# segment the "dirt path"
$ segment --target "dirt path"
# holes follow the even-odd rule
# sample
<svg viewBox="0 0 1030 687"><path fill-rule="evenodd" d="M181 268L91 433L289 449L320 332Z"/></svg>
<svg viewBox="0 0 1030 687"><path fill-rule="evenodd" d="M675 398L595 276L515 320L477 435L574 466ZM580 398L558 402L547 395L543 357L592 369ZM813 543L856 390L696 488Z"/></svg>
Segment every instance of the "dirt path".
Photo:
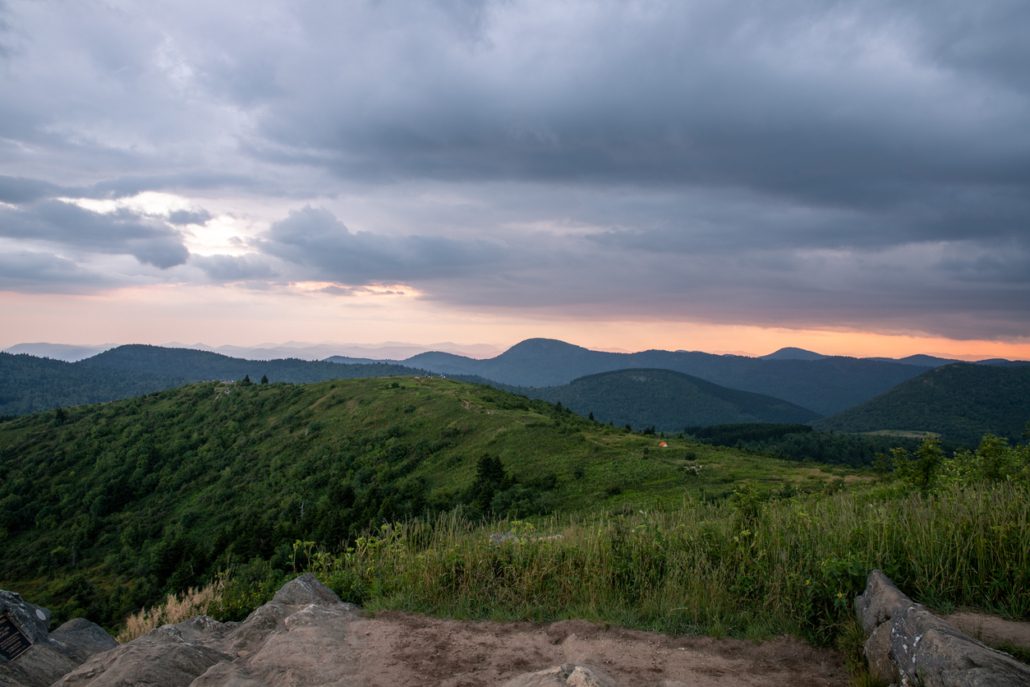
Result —
<svg viewBox="0 0 1030 687"><path fill-rule="evenodd" d="M816 649L789 637L758 643L740 640L693 637L675 638L657 634L606 628L582 621L566 621L543 626L524 623L462 622L391 612L351 621L347 641L356 659L356 684L399 687L433 685L449 687L470 687L501 683L516 675L566 663L579 663L604 672L621 687L710 687L734 685L834 686L848 683L840 656L831 651Z"/></svg>

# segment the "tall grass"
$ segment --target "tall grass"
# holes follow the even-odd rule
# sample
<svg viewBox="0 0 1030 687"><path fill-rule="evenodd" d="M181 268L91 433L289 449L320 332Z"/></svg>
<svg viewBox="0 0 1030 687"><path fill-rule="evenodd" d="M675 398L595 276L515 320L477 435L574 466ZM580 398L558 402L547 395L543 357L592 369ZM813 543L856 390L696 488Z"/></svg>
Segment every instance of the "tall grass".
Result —
<svg viewBox="0 0 1030 687"><path fill-rule="evenodd" d="M556 517L533 524L517 521L474 523L454 513L433 520L382 526L342 554L314 553L309 568L345 597L374 609L402 609L461 617L549 620L576 617L661 631L756 636L791 632L822 644L832 640L850 618L853 597L860 592L870 569L881 568L915 599L938 607L972 606L1018 617L1030 615L1030 492L1025 486L1001 484L947 488L928 494L902 493L898 487L804 497L762 503L746 494L732 503L710 504L687 500L679 510L589 517Z"/></svg>
<svg viewBox="0 0 1030 687"><path fill-rule="evenodd" d="M164 601L150 608L144 608L126 618L123 627L116 637L119 642L127 642L144 635L165 624L175 624L206 613L221 600L226 580L220 577L203 587L191 588L180 594L168 594Z"/></svg>

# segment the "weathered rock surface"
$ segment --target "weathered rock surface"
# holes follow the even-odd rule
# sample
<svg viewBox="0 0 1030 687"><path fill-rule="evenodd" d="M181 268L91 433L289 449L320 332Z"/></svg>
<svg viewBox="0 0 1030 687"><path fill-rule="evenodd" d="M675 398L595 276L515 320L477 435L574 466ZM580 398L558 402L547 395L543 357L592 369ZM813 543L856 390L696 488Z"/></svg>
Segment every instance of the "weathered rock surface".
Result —
<svg viewBox="0 0 1030 687"><path fill-rule="evenodd" d="M51 615L48 610L27 602L19 594L0 590L0 616L6 613L22 633L33 645L11 662L0 660L0 687L46 687L82 663L91 656L117 646L116 642L103 629L91 622L81 619L74 619L63 624L52 633L48 632Z"/></svg>
<svg viewBox="0 0 1030 687"><path fill-rule="evenodd" d="M121 687L127 685L159 685L163 687L272 685L312 685L341 684L350 663L345 658L344 634L347 624L358 616L355 606L341 602L335 594L309 574L285 584L269 603L257 609L243 623L221 623L205 616L161 628L104 654L95 656L57 682L54 687Z"/></svg>
<svg viewBox="0 0 1030 687"><path fill-rule="evenodd" d="M869 636L864 647L871 672L880 679L888 682L929 687L1025 687L1030 684L1030 667L1006 654L995 650L968 636L904 595L882 572L876 570L870 574L865 592L856 599L856 611L860 623Z"/></svg>

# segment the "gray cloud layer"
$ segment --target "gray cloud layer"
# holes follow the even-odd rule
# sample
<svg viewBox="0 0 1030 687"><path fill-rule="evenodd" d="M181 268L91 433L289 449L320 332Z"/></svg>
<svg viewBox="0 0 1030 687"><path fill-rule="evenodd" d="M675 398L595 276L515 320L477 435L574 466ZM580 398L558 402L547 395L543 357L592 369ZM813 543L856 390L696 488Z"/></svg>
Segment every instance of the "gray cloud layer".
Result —
<svg viewBox="0 0 1030 687"><path fill-rule="evenodd" d="M351 284L378 282L423 282L427 280L466 278L479 275L493 265L502 264L503 248L481 241L459 241L442 237L416 235L400 237L383 236L364 232L352 232L331 213L323 209L304 207L272 225L263 246L265 252L301 266L311 279L323 279Z"/></svg>
<svg viewBox="0 0 1030 687"><path fill-rule="evenodd" d="M141 262L161 268L168 268L185 263L189 255L179 234L166 224L124 209L109 213L94 212L70 203L50 199L20 206L0 207L0 236L17 239L49 242L100 253L131 254Z"/></svg>
<svg viewBox="0 0 1030 687"><path fill-rule="evenodd" d="M59 197L114 198L151 190L282 199L295 210L271 218L251 257L193 256L189 262L212 281L303 279L339 282L342 293L377 281L413 283L432 299L465 307L541 311L558 314L910 329L956 336L1025 337L1030 325L1030 5L1019 0L829 3L805 0L770 3L671 0L650 2L510 0L481 1L211 4L0 3L0 144L0 235L21 241L40 240L100 253L125 253L164 269L188 258L173 224L204 224L207 211L158 218L91 213L55 200ZM376 196L378 224L347 229L346 203Z"/></svg>

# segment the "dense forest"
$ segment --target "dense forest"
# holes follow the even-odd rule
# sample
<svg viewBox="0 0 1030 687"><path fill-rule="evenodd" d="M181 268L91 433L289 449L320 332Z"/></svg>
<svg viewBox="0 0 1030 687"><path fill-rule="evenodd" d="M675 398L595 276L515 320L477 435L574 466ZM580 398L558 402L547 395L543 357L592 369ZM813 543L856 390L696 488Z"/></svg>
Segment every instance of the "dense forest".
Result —
<svg viewBox="0 0 1030 687"><path fill-rule="evenodd" d="M848 465L856 467L874 465L877 460L895 448L915 449L921 442L920 437L910 436L862 434L817 431L809 425L763 423L743 423L686 428L686 433L691 437L708 444L731 447L786 459Z"/></svg>
<svg viewBox="0 0 1030 687"><path fill-rule="evenodd" d="M863 404L817 423L817 427L845 432L863 432L890 430L913 432L930 432L941 436L946 441L974 447L984 433L991 433L1011 439L1020 439L1030 427L1030 365L990 365L952 364L931 370Z"/></svg>
<svg viewBox="0 0 1030 687"><path fill-rule="evenodd" d="M583 415L591 415L600 421L639 428L652 427L659 431L682 432L686 426L752 422L806 422L818 417L813 412L777 398L723 387L682 373L666 370L641 369L615 371L582 377L564 386L520 390L529 396L561 404Z"/></svg>

